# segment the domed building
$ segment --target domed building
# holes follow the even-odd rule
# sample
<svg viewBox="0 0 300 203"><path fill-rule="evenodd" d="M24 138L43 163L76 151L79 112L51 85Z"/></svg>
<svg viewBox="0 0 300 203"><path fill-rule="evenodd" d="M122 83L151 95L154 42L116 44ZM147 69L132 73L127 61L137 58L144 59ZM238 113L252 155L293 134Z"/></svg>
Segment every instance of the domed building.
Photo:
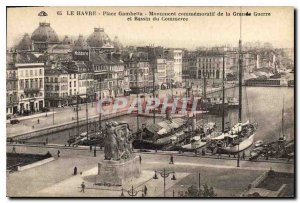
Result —
<svg viewBox="0 0 300 203"><path fill-rule="evenodd" d="M62 43L64 45L71 45L72 44L72 40L66 35L63 40Z"/></svg>
<svg viewBox="0 0 300 203"><path fill-rule="evenodd" d="M89 46L85 39L84 39L82 35L79 35L78 39L75 41L74 45L74 49L77 50L85 50L89 49Z"/></svg>
<svg viewBox="0 0 300 203"><path fill-rule="evenodd" d="M49 46L60 43L59 40L58 36L54 30L55 29L51 28L50 23L41 22L38 28L34 30L34 31L31 36L31 39L33 43L33 47L35 51L42 51L47 50Z"/></svg>
<svg viewBox="0 0 300 203"><path fill-rule="evenodd" d="M87 42L91 49L96 50L112 50L114 49L113 44L111 40L107 34L105 33L103 28L94 28L94 32L87 38Z"/></svg>
<svg viewBox="0 0 300 203"><path fill-rule="evenodd" d="M16 50L21 51L28 51L32 50L32 42L28 34L29 33L25 33L22 39L16 47Z"/></svg>

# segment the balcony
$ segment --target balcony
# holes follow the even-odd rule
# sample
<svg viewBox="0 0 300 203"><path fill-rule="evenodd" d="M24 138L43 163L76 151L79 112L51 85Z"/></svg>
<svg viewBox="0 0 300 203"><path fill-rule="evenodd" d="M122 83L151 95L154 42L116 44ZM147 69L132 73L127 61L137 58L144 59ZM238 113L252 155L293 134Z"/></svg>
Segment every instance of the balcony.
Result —
<svg viewBox="0 0 300 203"><path fill-rule="evenodd" d="M24 92L25 94L38 93L40 92L40 88L24 88Z"/></svg>

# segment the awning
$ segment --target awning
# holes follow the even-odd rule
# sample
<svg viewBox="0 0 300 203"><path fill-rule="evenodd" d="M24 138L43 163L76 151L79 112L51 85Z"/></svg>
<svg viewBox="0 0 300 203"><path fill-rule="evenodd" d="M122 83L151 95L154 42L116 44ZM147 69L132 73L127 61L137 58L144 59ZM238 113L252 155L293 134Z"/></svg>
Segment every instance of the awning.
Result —
<svg viewBox="0 0 300 203"><path fill-rule="evenodd" d="M130 89L126 89L123 91L129 92L133 90Z"/></svg>
<svg viewBox="0 0 300 203"><path fill-rule="evenodd" d="M80 98L85 99L86 97L86 95L80 95Z"/></svg>

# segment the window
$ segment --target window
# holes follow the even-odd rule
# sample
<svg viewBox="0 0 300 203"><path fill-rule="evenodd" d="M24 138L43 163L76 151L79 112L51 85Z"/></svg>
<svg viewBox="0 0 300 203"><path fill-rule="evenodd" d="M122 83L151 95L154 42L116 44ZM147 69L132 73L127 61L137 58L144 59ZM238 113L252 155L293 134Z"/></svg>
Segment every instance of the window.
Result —
<svg viewBox="0 0 300 203"><path fill-rule="evenodd" d="M74 87L76 87L76 81L74 81Z"/></svg>
<svg viewBox="0 0 300 203"><path fill-rule="evenodd" d="M39 69L39 74L42 75L43 75L42 70L43 69Z"/></svg>
<svg viewBox="0 0 300 203"><path fill-rule="evenodd" d="M29 82L27 78L25 81L25 88L29 88Z"/></svg>
<svg viewBox="0 0 300 203"><path fill-rule="evenodd" d="M28 77L28 70L25 70L25 76Z"/></svg>
<svg viewBox="0 0 300 203"><path fill-rule="evenodd" d="M74 78L76 78L76 74L74 74Z"/></svg>
<svg viewBox="0 0 300 203"><path fill-rule="evenodd" d="M35 80L34 87L37 88L38 88L38 79L36 78Z"/></svg>
<svg viewBox="0 0 300 203"><path fill-rule="evenodd" d="M22 80L24 79L20 80L20 89L24 89L24 80Z"/></svg>
<svg viewBox="0 0 300 203"><path fill-rule="evenodd" d="M42 88L43 88L43 79L41 77L39 87Z"/></svg>
<svg viewBox="0 0 300 203"><path fill-rule="evenodd" d="M30 76L33 76L33 70L30 70Z"/></svg>
<svg viewBox="0 0 300 203"><path fill-rule="evenodd" d="M69 82L69 86L71 89L72 86L72 82Z"/></svg>

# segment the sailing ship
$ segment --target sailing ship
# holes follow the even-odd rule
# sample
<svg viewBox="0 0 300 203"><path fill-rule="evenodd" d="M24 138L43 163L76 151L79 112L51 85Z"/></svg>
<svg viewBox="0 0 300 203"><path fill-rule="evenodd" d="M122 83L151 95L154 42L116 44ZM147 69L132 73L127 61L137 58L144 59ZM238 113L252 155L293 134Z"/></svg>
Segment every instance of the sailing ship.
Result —
<svg viewBox="0 0 300 203"><path fill-rule="evenodd" d="M246 122L242 122L242 87L243 65L242 46L242 42L243 41L239 40L239 95L239 122L230 129L229 131L225 131L224 124L224 111L223 109L222 122L222 132L218 135L212 138L211 137L211 142L209 147L214 153L218 153L233 154L243 151L253 145L257 123L250 123L248 119ZM224 82L223 84L223 99L224 97ZM224 55L223 58L224 61Z"/></svg>
<svg viewBox="0 0 300 203"><path fill-rule="evenodd" d="M242 42L240 38L239 43L239 96L239 122L235 125L232 128L227 134L225 134L223 143L222 144L219 149L221 153L238 153L252 146L254 140L256 128L256 124L254 123L250 123L249 120L244 123L242 121L242 94L243 90L242 89L243 67L242 45Z"/></svg>

